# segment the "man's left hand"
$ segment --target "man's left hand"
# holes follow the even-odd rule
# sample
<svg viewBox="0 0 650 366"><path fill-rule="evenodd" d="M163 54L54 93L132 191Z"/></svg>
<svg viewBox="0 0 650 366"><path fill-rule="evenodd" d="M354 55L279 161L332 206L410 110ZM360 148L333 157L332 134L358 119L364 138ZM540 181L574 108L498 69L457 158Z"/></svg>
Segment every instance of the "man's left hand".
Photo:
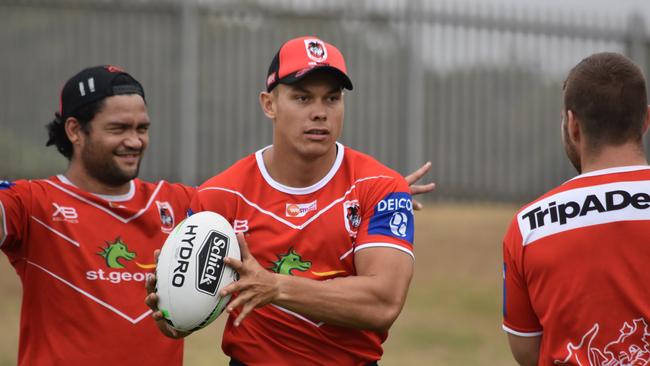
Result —
<svg viewBox="0 0 650 366"><path fill-rule="evenodd" d="M427 162L416 170L410 174L404 177L409 185L411 195L413 196L430 192L435 188L435 183L431 182L427 184L419 185L414 184L424 176L428 172L432 165L431 162ZM423 208L423 204L413 198L413 208L416 210L420 210Z"/></svg>
<svg viewBox="0 0 650 366"><path fill-rule="evenodd" d="M241 306L241 310L234 322L234 326L239 326L242 320L254 309L268 304L274 300L278 293L277 282L276 275L263 268L251 254L243 234L239 233L237 237L240 247L242 261L229 257L224 257L224 263L238 272L239 276L239 280L232 283L220 291L220 296L224 296L238 292L237 297L231 300L226 309L229 314Z"/></svg>

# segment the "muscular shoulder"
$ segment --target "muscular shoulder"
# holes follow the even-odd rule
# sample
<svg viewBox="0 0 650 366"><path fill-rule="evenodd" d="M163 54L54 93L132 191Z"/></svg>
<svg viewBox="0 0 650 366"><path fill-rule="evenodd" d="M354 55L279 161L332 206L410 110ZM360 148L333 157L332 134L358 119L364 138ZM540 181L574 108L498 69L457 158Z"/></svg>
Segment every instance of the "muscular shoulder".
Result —
<svg viewBox="0 0 650 366"><path fill-rule="evenodd" d="M408 185L402 175L381 163L371 156L347 147L345 149L344 169L348 171L352 177L358 189L362 191L367 189L375 192L377 187L387 187L390 191L409 192Z"/></svg>
<svg viewBox="0 0 650 366"><path fill-rule="evenodd" d="M197 188L178 183L171 183L164 180L154 182L150 182L138 179L135 179L136 189L137 193L146 197L150 197L155 196L157 200L162 200L172 202L176 202L185 208L189 207L189 203L195 194Z"/></svg>
<svg viewBox="0 0 650 366"><path fill-rule="evenodd" d="M53 189L54 187L51 183L56 181L52 178L48 179L23 180L9 181L0 179L0 198L3 196L19 196L24 199L30 198L34 195L36 199L43 196L48 191Z"/></svg>
<svg viewBox="0 0 650 366"><path fill-rule="evenodd" d="M402 177L399 173L381 163L373 157L369 155L345 146L345 162L353 169L355 174L358 178L375 176L379 175L383 175L395 178L401 179Z"/></svg>
<svg viewBox="0 0 650 366"><path fill-rule="evenodd" d="M248 183L254 183L253 180L259 175L254 153L240 160L222 172L205 181L204 183L199 186L198 191L203 191L210 188L219 187L230 189L237 189Z"/></svg>

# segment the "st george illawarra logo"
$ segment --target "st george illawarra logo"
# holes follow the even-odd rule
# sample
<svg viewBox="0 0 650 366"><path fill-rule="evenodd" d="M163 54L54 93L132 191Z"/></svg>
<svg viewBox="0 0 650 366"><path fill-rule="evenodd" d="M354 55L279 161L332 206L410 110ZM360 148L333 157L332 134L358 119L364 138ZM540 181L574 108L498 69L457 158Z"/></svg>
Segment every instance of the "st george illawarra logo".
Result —
<svg viewBox="0 0 650 366"><path fill-rule="evenodd" d="M315 39L305 39L304 41L308 57L312 60L316 62L323 62L328 58L327 51L325 45L321 40Z"/></svg>
<svg viewBox="0 0 650 366"><path fill-rule="evenodd" d="M348 232L351 237L356 237L358 229L361 223L360 207L357 199L351 201L345 201L343 205L343 210L345 226Z"/></svg>
<svg viewBox="0 0 650 366"><path fill-rule="evenodd" d="M171 205L167 202L156 201L156 203L161 222L161 231L168 234L173 230L174 226L174 214Z"/></svg>
<svg viewBox="0 0 650 366"><path fill-rule="evenodd" d="M216 231L211 231L200 248L198 254L196 285L197 290L209 295L215 296L223 275L224 262L223 261L228 252L230 243L227 235Z"/></svg>

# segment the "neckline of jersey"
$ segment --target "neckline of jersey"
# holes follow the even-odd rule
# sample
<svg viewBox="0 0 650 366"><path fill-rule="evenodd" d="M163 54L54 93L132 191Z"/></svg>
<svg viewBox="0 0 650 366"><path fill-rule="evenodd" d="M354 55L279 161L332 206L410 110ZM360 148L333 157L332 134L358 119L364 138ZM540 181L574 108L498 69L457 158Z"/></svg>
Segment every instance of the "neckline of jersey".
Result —
<svg viewBox="0 0 650 366"><path fill-rule="evenodd" d="M624 166L608 168L593 171L579 175L568 180L564 183L567 183L577 179L588 177L604 175L617 173L621 173L634 171L641 170L650 170L650 166L646 165L635 165L631 166Z"/></svg>
<svg viewBox="0 0 650 366"><path fill-rule="evenodd" d="M135 196L135 185L133 179L129 183L129 190L127 193L120 195L107 195L87 192L95 196L103 199L110 202L122 202L130 200ZM57 177L60 181L66 184L80 189L66 177L62 174L58 174Z"/></svg>
<svg viewBox="0 0 650 366"><path fill-rule="evenodd" d="M275 189L281 192L294 195L306 195L317 191L326 185L335 175L342 163L344 155L344 146L340 143L336 141L337 151L337 155L334 164L325 176L319 181L313 185L306 187L292 187L279 183L271 177L264 163L262 153L273 145L267 146L257 151L255 154L256 161L259 169L263 177L268 184Z"/></svg>

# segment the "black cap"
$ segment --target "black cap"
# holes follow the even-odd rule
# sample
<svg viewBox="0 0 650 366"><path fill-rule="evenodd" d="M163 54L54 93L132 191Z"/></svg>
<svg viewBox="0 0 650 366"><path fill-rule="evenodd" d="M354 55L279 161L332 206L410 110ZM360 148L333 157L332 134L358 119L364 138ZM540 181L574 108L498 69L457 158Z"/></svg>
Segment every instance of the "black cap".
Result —
<svg viewBox="0 0 650 366"><path fill-rule="evenodd" d="M63 121L74 114L79 108L110 96L128 94L138 94L144 99L144 90L141 84L129 74L119 67L110 65L104 65L87 68L79 72L68 80L61 91L59 112Z"/></svg>

